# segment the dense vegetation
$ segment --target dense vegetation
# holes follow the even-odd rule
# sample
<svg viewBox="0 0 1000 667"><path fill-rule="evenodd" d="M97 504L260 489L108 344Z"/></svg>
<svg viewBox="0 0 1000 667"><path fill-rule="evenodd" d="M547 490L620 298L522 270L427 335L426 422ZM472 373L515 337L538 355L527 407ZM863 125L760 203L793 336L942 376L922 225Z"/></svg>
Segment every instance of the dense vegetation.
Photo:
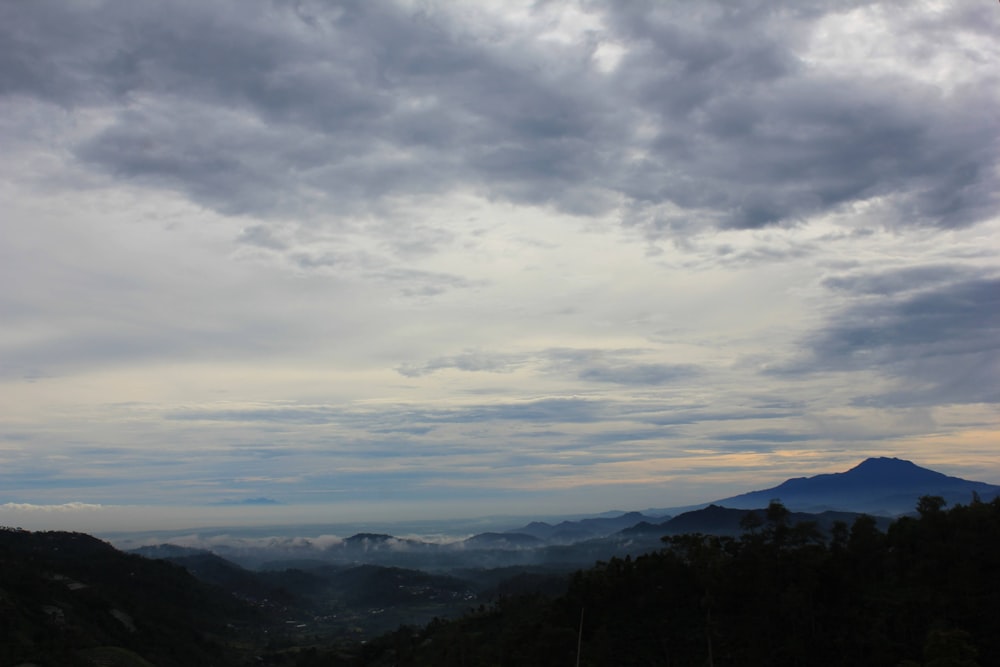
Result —
<svg viewBox="0 0 1000 667"><path fill-rule="evenodd" d="M568 592L558 597L522 596L502 599L494 606L453 621L438 621L423 629L403 628L355 652L302 652L297 663L303 667L317 665L572 665L579 658L579 665L919 665L945 667L1000 665L1000 500L973 503L944 511L940 498L921 498L918 516L897 519L884 534L871 518L863 517L850 526L839 524L827 539L808 523L789 525L786 508L774 502L768 509L765 522L749 518L740 539L697 534L665 538L665 548L654 554L608 561L573 576Z"/></svg>
<svg viewBox="0 0 1000 667"><path fill-rule="evenodd" d="M294 606L335 588L345 602L391 604L401 596L428 606L465 590L459 581L396 568L358 567L311 573L291 570L254 575L213 556L188 557L188 567L124 554L89 536L72 533L35 533L0 529L0 664L149 666L214 665L381 666L598 665L812 665L869 665L955 667L1000 664L1000 499L945 509L941 498L923 497L914 516L898 519L883 532L873 518L864 516L822 532L815 523L797 522L782 505L773 502L766 512L745 513L741 537L692 534L665 537L661 550L635 557L614 558L571 576L568 585L552 586L551 576L522 574L493 590L509 592L489 605L469 600L469 613L454 620L435 620L425 627L405 626L364 644L348 634L279 633ZM188 568L216 586L194 579Z"/></svg>
<svg viewBox="0 0 1000 667"><path fill-rule="evenodd" d="M106 543L83 533L31 532L15 529L2 529L0 537L0 665L34 664L59 666L102 665L177 667L235 664L240 661L232 641L236 624L254 620L255 610L219 590L202 584L180 566L122 553Z"/></svg>

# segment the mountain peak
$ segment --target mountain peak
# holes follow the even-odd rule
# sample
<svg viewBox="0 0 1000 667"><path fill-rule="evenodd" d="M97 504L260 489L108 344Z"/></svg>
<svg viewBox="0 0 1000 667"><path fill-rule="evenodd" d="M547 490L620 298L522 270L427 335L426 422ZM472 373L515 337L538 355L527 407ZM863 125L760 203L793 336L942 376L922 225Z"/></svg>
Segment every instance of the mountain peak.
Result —
<svg viewBox="0 0 1000 667"><path fill-rule="evenodd" d="M920 467L908 460L891 457L871 457L866 459L850 470L872 469L910 468L918 468Z"/></svg>
<svg viewBox="0 0 1000 667"><path fill-rule="evenodd" d="M908 460L891 457L873 457L864 460L856 466L841 474L848 477L860 479L884 480L905 478L915 480L921 479L928 480L940 480L948 477L947 475L919 466Z"/></svg>

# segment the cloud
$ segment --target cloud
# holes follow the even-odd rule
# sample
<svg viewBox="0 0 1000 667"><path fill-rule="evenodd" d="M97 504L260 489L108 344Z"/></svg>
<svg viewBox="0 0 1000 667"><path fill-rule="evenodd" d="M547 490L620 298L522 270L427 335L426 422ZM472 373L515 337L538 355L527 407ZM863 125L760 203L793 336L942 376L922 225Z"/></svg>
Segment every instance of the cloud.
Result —
<svg viewBox="0 0 1000 667"><path fill-rule="evenodd" d="M890 295L932 287L945 283L952 283L964 278L975 278L976 271L970 268L951 265L926 265L901 269L885 272L871 272L865 271L849 274L830 276L822 281L823 286L831 289L840 290L855 294L878 295Z"/></svg>
<svg viewBox="0 0 1000 667"><path fill-rule="evenodd" d="M714 439L724 442L737 443L749 442L754 443L761 442L778 444L802 442L817 439L817 436L812 434L798 434L781 431L755 431L751 432L730 433L715 435Z"/></svg>
<svg viewBox="0 0 1000 667"><path fill-rule="evenodd" d="M475 351L470 351L453 356L436 358L419 365L405 364L396 369L401 374L408 377L420 377L440 370L453 369L470 372L511 373L529 360L523 356Z"/></svg>
<svg viewBox="0 0 1000 667"><path fill-rule="evenodd" d="M473 423L495 421L507 421L553 423L586 423L599 421L604 402L574 397L549 397L536 400L473 405L451 410L429 411L417 415L418 421L425 421L429 423Z"/></svg>
<svg viewBox="0 0 1000 667"><path fill-rule="evenodd" d="M633 364L617 366L591 367L580 372L579 376L581 380L627 385L652 386L665 384L689 378L697 374L698 370L696 366L683 364Z"/></svg>
<svg viewBox="0 0 1000 667"><path fill-rule="evenodd" d="M458 355L436 358L419 365L405 364L395 369L402 375L415 378L431 374L440 370L451 369L469 372L511 373L526 367L532 367L549 374L571 376L584 383L604 383L635 386L653 386L671 383L691 378L699 374L700 368L691 364L647 363L634 363L633 358L651 354L650 350L614 350L554 348L522 354L473 351L464 352Z"/></svg>
<svg viewBox="0 0 1000 667"><path fill-rule="evenodd" d="M618 209L625 222L654 237L706 227L745 228L790 224L858 202L882 200L888 224L962 227L990 217L999 203L992 183L998 158L995 86L958 82L946 89L920 72L929 56L939 67L990 74L975 48L949 48L946 60L939 42L982 44L984 25L996 24L995 12L949 8L929 19L924 6L841 4L667 6L654 3L559 5L586 15L590 30L547 40L542 13L514 27L489 10L442 4L417 7L393 3L179 3L168 7L110 0L95 6L22 3L6 9L4 91L69 107L106 108L105 126L72 147L77 158L119 178L186 193L194 201L229 215L342 217L378 210L395 198L471 189L492 198L590 217ZM847 48L872 51L882 58L872 67L828 55L849 25L864 25ZM621 56L610 73L594 55L611 44ZM244 240L274 245L259 230Z"/></svg>
<svg viewBox="0 0 1000 667"><path fill-rule="evenodd" d="M546 370L551 373L571 374L583 382L607 383L629 386L653 386L669 384L691 379L698 375L702 370L694 364L654 362L635 362L636 358L658 356L655 350L627 349L611 350L556 348L545 351L542 355L546 361Z"/></svg>
<svg viewBox="0 0 1000 667"><path fill-rule="evenodd" d="M853 287L863 296L832 316L829 326L817 332L804 343L809 356L784 370L800 373L871 371L891 377L897 384L892 391L857 399L860 404L907 406L958 403L995 403L1000 400L1000 290L1000 280L990 277L930 282L931 278L964 277L964 272L933 267L927 270L907 270L832 281L836 288Z"/></svg>
<svg viewBox="0 0 1000 667"><path fill-rule="evenodd" d="M29 512L70 512L100 510L103 506L99 504L95 504L78 502L73 502L50 505L43 505L27 503L17 503L9 502L0 505L0 510L5 510Z"/></svg>
<svg viewBox="0 0 1000 667"><path fill-rule="evenodd" d="M281 502L270 498L262 497L258 497L256 498L250 498L235 500L227 500L219 501L216 505L243 506L263 506L278 505L282 504Z"/></svg>
<svg viewBox="0 0 1000 667"><path fill-rule="evenodd" d="M408 297L427 297L439 295L453 289L466 289L474 287L483 283L450 274L409 269L388 269L373 273L373 277L400 286L400 293Z"/></svg>
<svg viewBox="0 0 1000 667"><path fill-rule="evenodd" d="M312 425L330 423L337 418L340 412L326 407L277 407L270 408L233 409L215 410L188 410L169 413L166 417L171 420L191 421L252 422L262 422Z"/></svg>
<svg viewBox="0 0 1000 667"><path fill-rule="evenodd" d="M267 249L279 251L287 249L287 244L276 237L272 230L265 226L257 224L243 229L236 241Z"/></svg>

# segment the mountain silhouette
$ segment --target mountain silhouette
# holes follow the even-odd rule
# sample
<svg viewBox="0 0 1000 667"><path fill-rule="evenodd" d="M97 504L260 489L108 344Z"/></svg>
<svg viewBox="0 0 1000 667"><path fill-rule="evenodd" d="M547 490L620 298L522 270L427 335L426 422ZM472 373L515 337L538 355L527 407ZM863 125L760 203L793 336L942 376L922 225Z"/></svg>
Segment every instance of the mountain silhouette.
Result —
<svg viewBox="0 0 1000 667"><path fill-rule="evenodd" d="M953 477L916 465L910 461L896 458L879 457L867 459L848 471L843 472L790 479L777 486L714 501L716 505L741 509L753 509L766 506L771 499L778 499L791 510L816 512L828 510L849 511L891 516L913 512L919 497L926 495L942 496L948 504L968 504L976 493L984 502L1000 495L1000 486Z"/></svg>
<svg viewBox="0 0 1000 667"><path fill-rule="evenodd" d="M644 521L654 521L658 519L633 511L614 516L602 516L573 521L566 520L554 525L539 521L534 521L523 527L510 531L512 533L531 536L540 540L556 544L570 544L588 539L607 536Z"/></svg>

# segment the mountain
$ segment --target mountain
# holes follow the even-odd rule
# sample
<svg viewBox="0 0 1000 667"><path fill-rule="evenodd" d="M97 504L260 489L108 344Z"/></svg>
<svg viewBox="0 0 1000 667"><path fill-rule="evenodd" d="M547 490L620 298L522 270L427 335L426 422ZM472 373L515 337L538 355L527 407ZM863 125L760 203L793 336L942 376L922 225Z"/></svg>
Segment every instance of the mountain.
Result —
<svg viewBox="0 0 1000 667"><path fill-rule="evenodd" d="M913 512L919 497L926 495L941 496L951 505L969 503L975 493L985 502L1000 495L1000 486L953 477L921 467L909 461L896 458L879 457L867 459L846 472L790 479L775 487L751 492L715 501L713 504L740 509L752 509L764 507L773 499L779 499L789 510L818 512L831 509L892 516Z"/></svg>
<svg viewBox="0 0 1000 667"><path fill-rule="evenodd" d="M563 521L554 525L544 522L534 521L523 527L508 532L531 536L544 541L556 544L569 544L589 539L608 536L644 521L651 522L664 517L651 517L638 512L628 512L618 516L589 518L575 521Z"/></svg>

